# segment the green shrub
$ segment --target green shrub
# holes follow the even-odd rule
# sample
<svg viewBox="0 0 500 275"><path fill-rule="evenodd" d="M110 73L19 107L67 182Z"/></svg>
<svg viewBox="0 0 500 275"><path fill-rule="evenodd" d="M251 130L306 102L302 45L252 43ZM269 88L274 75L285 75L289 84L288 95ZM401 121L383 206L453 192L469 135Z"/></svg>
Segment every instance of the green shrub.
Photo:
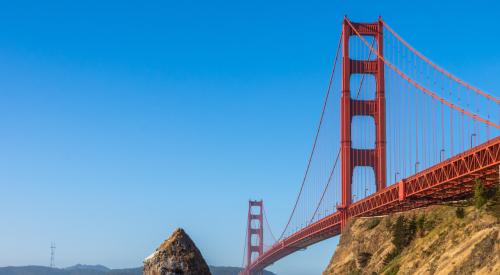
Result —
<svg viewBox="0 0 500 275"><path fill-rule="evenodd" d="M397 251L399 252L403 247L406 243L406 229L405 222L406 224L406 219L401 214L396 220L392 227L392 242L396 248Z"/></svg>
<svg viewBox="0 0 500 275"><path fill-rule="evenodd" d="M392 227L392 221L390 215L389 215L385 217L385 225L387 229L391 229Z"/></svg>
<svg viewBox="0 0 500 275"><path fill-rule="evenodd" d="M396 249L393 250L385 256L383 261L384 265L387 265L399 255L400 251L399 251Z"/></svg>
<svg viewBox="0 0 500 275"><path fill-rule="evenodd" d="M432 228L433 230L436 224L436 220L432 218L428 218L430 219L426 219L424 226L424 230L428 232L432 230Z"/></svg>
<svg viewBox="0 0 500 275"><path fill-rule="evenodd" d="M474 200L476 208L478 209L485 205L487 201L487 193L485 187L481 181L480 179L476 180L474 188Z"/></svg>
<svg viewBox="0 0 500 275"><path fill-rule="evenodd" d="M485 198L488 200L494 199L496 198L499 191L499 189L496 185L485 190Z"/></svg>
<svg viewBox="0 0 500 275"><path fill-rule="evenodd" d="M387 270L384 274L387 275L394 275L398 274L400 266L399 268L399 265L396 265Z"/></svg>
<svg viewBox="0 0 500 275"><path fill-rule="evenodd" d="M423 214L419 216L416 222L417 222L417 229L419 230L423 230L424 228L424 227L426 220L425 214Z"/></svg>
<svg viewBox="0 0 500 275"><path fill-rule="evenodd" d="M465 217L465 213L464 208L460 207L458 207L455 212L457 218L462 219Z"/></svg>
<svg viewBox="0 0 500 275"><path fill-rule="evenodd" d="M496 184L493 188L491 188L493 194L487 206L486 210L490 212L498 219L500 219L500 184Z"/></svg>
<svg viewBox="0 0 500 275"><path fill-rule="evenodd" d="M379 225L381 220L378 218L373 218L369 220L367 224L367 229L371 230L372 229L378 226Z"/></svg>
<svg viewBox="0 0 500 275"><path fill-rule="evenodd" d="M408 227L407 231L408 239L409 237L408 244L413 239L415 235L417 230L417 226L416 217L414 216L412 216L412 218L408 223L407 227Z"/></svg>
<svg viewBox="0 0 500 275"><path fill-rule="evenodd" d="M372 254L368 252L361 252L360 254L359 252L357 259L359 267L363 268L366 267L366 266L370 260L372 256Z"/></svg>
<svg viewBox="0 0 500 275"><path fill-rule="evenodd" d="M412 219L408 220L401 214L396 220L392 227L392 242L396 248L397 251L399 252L412 241L415 235L417 228L417 224L415 216L412 217Z"/></svg>

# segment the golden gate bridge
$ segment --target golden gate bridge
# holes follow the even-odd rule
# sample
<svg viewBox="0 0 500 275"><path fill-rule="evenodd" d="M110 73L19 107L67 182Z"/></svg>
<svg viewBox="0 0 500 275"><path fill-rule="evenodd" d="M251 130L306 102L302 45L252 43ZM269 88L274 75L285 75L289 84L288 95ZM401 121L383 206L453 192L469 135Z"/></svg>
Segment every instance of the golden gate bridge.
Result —
<svg viewBox="0 0 500 275"><path fill-rule="evenodd" d="M288 255L311 245L340 234L349 219L364 216L383 215L443 202L463 199L471 194L475 180L479 180L488 187L498 184L500 159L500 115L499 100L493 95L469 84L432 62L399 36L389 25L380 18L374 23L355 23L345 17L343 22L330 79L316 133L298 195L286 224L278 238L273 235L266 217L262 201L249 201L249 206L242 275L262 274L263 269Z"/></svg>

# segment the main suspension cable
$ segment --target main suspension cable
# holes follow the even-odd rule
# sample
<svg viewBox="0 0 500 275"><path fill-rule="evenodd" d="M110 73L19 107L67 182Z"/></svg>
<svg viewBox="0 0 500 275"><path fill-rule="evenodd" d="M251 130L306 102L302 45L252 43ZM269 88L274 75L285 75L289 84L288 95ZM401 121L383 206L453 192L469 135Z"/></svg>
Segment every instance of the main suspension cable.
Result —
<svg viewBox="0 0 500 275"><path fill-rule="evenodd" d="M449 107L466 115L472 118L494 127L500 130L500 125L497 124L487 119L482 118L477 115L455 105L422 86L402 72L391 63L388 61L371 47L364 37L362 37L358 31L357 31L349 20L346 21L351 27L356 34L370 50L374 52L386 65L398 74L409 83L420 90L427 94L433 98L443 103Z"/></svg>
<svg viewBox="0 0 500 275"><path fill-rule="evenodd" d="M342 32L339 39L339 40L335 58L330 78L328 87L323 106L316 134L311 152L309 157L308 162L303 179L301 185L299 193L296 200L291 214L284 229L279 238L281 240L285 234L296 210L300 198L308 175L312 160L316 147L320 131L322 125L327 104L329 96L333 82L334 75L338 59L341 46L342 38Z"/></svg>
<svg viewBox="0 0 500 275"><path fill-rule="evenodd" d="M496 102L496 103L500 103L500 100L489 94L469 84L457 77L440 67L436 64L431 61L414 48L394 31L387 23L383 21L384 26L402 43L411 51L427 63L448 77L459 83L465 87L487 98Z"/></svg>
<svg viewBox="0 0 500 275"><path fill-rule="evenodd" d="M323 191L319 202L309 222L311 224L318 211L323 200L327 190L330 184L340 156L341 150L339 147L335 161L332 168L327 182ZM363 74L356 94L356 99L358 99L365 79L366 74ZM368 60L370 60L372 55L372 52L370 51L368 56ZM371 44L374 45L375 41L375 39L373 39Z"/></svg>
<svg viewBox="0 0 500 275"><path fill-rule="evenodd" d="M270 225L267 218L267 215L264 208L263 207L263 211L264 219L269 230L269 232L275 243L277 240L271 229Z"/></svg>

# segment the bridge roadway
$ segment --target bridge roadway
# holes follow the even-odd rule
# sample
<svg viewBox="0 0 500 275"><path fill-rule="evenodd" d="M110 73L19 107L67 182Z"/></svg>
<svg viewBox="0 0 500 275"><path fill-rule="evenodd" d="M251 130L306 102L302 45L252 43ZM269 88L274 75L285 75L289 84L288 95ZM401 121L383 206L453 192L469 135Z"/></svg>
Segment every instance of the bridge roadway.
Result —
<svg viewBox="0 0 500 275"><path fill-rule="evenodd" d="M313 244L340 234L343 215L346 220L355 217L382 215L403 211L441 202L460 199L466 197L472 193L475 179L481 179L487 187L499 183L500 148L500 137L495 137L489 141L472 148L418 173L350 205L346 210L336 212L315 222L295 233L277 242L260 256L251 263L242 274L248 274L261 270L288 255Z"/></svg>

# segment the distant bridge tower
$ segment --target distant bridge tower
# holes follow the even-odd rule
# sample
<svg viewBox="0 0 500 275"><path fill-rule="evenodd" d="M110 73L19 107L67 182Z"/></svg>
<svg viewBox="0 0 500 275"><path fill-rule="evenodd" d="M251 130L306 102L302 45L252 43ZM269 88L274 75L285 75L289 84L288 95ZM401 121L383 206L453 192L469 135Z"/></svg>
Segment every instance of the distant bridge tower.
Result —
<svg viewBox="0 0 500 275"><path fill-rule="evenodd" d="M51 268L55 268L55 248L56 250L55 242L52 242L51 245L51 255L50 266Z"/></svg>
<svg viewBox="0 0 500 275"><path fill-rule="evenodd" d="M343 213L342 224L342 228L345 224L349 215L347 210L352 201L352 181L354 168L358 166L372 167L375 175L375 183L377 191L384 189L386 186L386 137L384 71L384 63L382 59L378 57L372 60L359 60L351 59L349 53L349 38L356 35L355 29L361 36L372 36L377 44L376 48L379 56L383 56L383 23L381 19L374 23L357 23L351 22L352 28L345 17L343 24L342 90L341 103L341 158L342 162L341 181L342 195L341 204L338 208ZM370 116L374 118L375 124L375 148L352 148L351 129L352 118L355 116ZM352 96L350 86L351 74L370 74L374 76L376 83L375 99L371 100L357 100ZM374 52L371 56L377 56Z"/></svg>
<svg viewBox="0 0 500 275"><path fill-rule="evenodd" d="M254 201L250 200L249 203L248 215L247 242L247 266L252 262L252 256L256 254L256 258L262 255L264 251L263 239L264 235L263 228L263 200L258 201L256 200ZM257 271L253 271L250 275L262 275L262 270Z"/></svg>

